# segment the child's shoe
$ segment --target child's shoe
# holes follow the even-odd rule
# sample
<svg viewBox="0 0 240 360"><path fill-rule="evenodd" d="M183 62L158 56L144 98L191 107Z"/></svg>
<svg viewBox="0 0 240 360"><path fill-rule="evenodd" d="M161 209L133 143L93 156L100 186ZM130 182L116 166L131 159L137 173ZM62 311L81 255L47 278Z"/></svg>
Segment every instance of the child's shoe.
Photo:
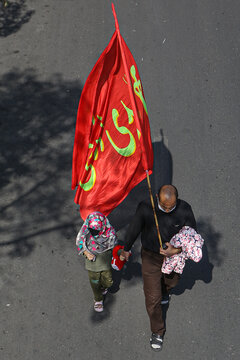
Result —
<svg viewBox="0 0 240 360"><path fill-rule="evenodd" d="M103 310L103 301L94 301L94 310L97 312L102 312Z"/></svg>
<svg viewBox="0 0 240 360"><path fill-rule="evenodd" d="M102 295L104 296L108 293L108 289L106 288L104 289L102 289Z"/></svg>

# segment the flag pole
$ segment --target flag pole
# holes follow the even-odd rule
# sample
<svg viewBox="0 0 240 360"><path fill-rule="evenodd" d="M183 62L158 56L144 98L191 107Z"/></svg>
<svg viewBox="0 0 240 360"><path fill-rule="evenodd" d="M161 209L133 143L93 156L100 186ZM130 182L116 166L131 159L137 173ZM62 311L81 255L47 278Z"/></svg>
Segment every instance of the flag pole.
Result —
<svg viewBox="0 0 240 360"><path fill-rule="evenodd" d="M146 170L147 178L148 187L151 201L153 211L154 215L155 223L157 229L157 233L160 246L160 248L163 248L162 243L161 237L159 229L159 226L156 213L153 197L152 192L150 180L148 172L148 170Z"/></svg>
<svg viewBox="0 0 240 360"><path fill-rule="evenodd" d="M127 81L129 89L130 98L133 108L134 113L136 117L135 118L138 127L141 129L140 123L139 119L136 105L133 93L132 85L127 65L125 54L123 50L122 42L119 27L114 5L112 2L112 10L115 21L115 26L119 42L120 50L122 55L123 63L126 74ZM155 220L160 248L162 248L162 242L157 218L156 213L152 192L151 186L148 169L145 168L149 167L147 165L147 159L145 150L141 139L140 138L141 148L142 148L143 162L144 169L146 173L149 192Z"/></svg>

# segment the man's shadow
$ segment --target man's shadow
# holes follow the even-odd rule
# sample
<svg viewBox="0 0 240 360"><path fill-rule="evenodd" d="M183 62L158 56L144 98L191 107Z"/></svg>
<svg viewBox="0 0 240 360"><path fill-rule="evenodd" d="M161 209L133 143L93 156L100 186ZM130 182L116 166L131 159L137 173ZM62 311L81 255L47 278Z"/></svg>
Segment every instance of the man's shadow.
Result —
<svg viewBox="0 0 240 360"><path fill-rule="evenodd" d="M203 247L203 255L202 259L198 264L190 260L186 261L186 265L179 284L175 287L172 293L176 295L182 294L187 289L192 289L197 280L201 280L206 283L210 283L212 279L212 273L214 264L220 266L225 255L224 251L219 248L221 238L221 234L216 231L211 224L211 220L207 218L200 218L197 222L198 230L206 242ZM110 216L110 221L117 230L119 240L119 244L124 244L125 236L129 223L138 203L149 195L146 180L144 180L130 192L128 196L116 210ZM171 184L173 175L173 165L172 156L166 144L167 140L164 135L162 129L160 129L161 141L153 143L154 159L153 173L151 176L152 191L153 195L158 191L159 187L165 184ZM119 290L122 279L133 282L133 279L138 282L141 278L140 249L140 239L137 239L132 250L133 254L128 262L121 271L117 271L113 270L113 274L114 284L111 290L116 293Z"/></svg>
<svg viewBox="0 0 240 360"><path fill-rule="evenodd" d="M182 294L186 289L191 290L197 281L200 280L207 284L212 281L212 274L214 266L221 266L223 260L226 255L226 251L220 247L221 234L214 229L211 223L211 219L207 218L200 218L197 222L197 231L200 233L204 240L204 244L202 250L202 259L197 263L190 260L187 260L180 280L177 286L173 289L172 293L176 295Z"/></svg>
<svg viewBox="0 0 240 360"><path fill-rule="evenodd" d="M223 260L226 255L226 251L220 247L221 234L215 230L211 224L211 219L205 218L200 218L197 222L197 230L202 236L204 240L204 244L202 250L202 259L197 263L190 260L187 260L182 274L178 285L170 292L174 295L179 295L183 294L186 289L191 290L198 280L200 280L207 284L212 281L212 274L214 266L221 266ZM162 306L163 318L166 327L167 312L169 307L169 304Z"/></svg>

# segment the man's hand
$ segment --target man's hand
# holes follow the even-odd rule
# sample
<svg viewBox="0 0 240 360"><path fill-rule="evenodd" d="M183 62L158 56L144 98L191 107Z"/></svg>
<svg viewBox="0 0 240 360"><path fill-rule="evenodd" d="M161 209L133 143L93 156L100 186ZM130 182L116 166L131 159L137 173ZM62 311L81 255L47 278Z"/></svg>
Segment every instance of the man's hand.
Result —
<svg viewBox="0 0 240 360"><path fill-rule="evenodd" d="M125 260L128 261L130 256L130 252L122 250L122 251L119 257L120 257L120 260L123 261Z"/></svg>
<svg viewBox="0 0 240 360"><path fill-rule="evenodd" d="M91 261L95 259L95 256L88 251L86 250L85 249L84 254L87 258L87 259Z"/></svg>
<svg viewBox="0 0 240 360"><path fill-rule="evenodd" d="M165 256L170 257L177 254L181 252L181 248L176 248L172 246L169 242L166 242L167 248L168 249L164 249L160 248L160 254L161 254Z"/></svg>

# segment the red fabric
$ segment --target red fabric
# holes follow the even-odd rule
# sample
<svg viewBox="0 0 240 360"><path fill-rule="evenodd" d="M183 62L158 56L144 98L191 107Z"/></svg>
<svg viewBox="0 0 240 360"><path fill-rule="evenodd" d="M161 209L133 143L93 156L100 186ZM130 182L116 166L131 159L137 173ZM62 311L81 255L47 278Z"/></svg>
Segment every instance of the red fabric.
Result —
<svg viewBox="0 0 240 360"><path fill-rule="evenodd" d="M139 75L136 64L131 53L121 36L122 43L133 88L137 93L133 91L141 129L138 129L141 135L139 140L135 117L129 94L129 86L127 82L118 39L116 30L110 42L96 63L85 84L81 97L78 110L73 153L72 174L72 189L77 189L74 201L79 204L81 217L85 220L89 213L96 211L100 211L106 216L127 196L131 189L147 176L143 164L142 150L143 146L147 155L148 169L151 175L153 163L153 154L149 123Z"/></svg>

